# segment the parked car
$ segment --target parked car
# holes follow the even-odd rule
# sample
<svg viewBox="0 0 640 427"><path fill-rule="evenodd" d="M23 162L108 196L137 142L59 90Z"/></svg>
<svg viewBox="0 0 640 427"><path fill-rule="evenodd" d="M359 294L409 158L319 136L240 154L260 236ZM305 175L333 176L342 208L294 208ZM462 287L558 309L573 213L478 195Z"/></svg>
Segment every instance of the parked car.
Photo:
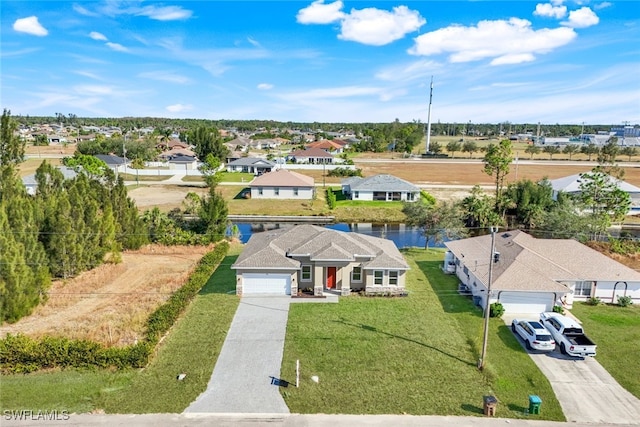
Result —
<svg viewBox="0 0 640 427"><path fill-rule="evenodd" d="M573 356L579 356L583 357L596 355L596 345L585 335L581 325L572 319L554 312L545 312L540 314L540 321L551 334L559 346L562 354Z"/></svg>
<svg viewBox="0 0 640 427"><path fill-rule="evenodd" d="M536 321L532 321L513 319L511 328L513 332L521 337L524 341L527 349L532 349L540 351L554 351L556 343L551 334L542 324Z"/></svg>

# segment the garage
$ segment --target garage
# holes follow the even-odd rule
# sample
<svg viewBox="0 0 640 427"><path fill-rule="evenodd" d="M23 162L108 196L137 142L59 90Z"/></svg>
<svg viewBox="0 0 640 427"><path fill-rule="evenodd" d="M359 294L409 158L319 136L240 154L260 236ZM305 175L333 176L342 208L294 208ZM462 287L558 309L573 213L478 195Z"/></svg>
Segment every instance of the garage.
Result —
<svg viewBox="0 0 640 427"><path fill-rule="evenodd" d="M515 314L519 313L538 314L547 311L551 311L555 303L555 295L551 293L514 292L506 292L504 291L499 293L498 300L503 306L506 313L511 313Z"/></svg>
<svg viewBox="0 0 640 427"><path fill-rule="evenodd" d="M291 295L291 275L287 274L253 273L244 273L242 276L243 294L266 294Z"/></svg>

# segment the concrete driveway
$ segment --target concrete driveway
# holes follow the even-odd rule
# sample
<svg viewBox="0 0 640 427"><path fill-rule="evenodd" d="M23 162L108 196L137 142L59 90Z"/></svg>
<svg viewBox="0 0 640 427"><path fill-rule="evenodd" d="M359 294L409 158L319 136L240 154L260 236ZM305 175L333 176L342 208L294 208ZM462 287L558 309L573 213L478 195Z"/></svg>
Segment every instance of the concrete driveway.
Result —
<svg viewBox="0 0 640 427"><path fill-rule="evenodd" d="M273 379L279 379L288 314L291 298L287 296L246 296L241 299L206 390L186 409L184 413L260 413L265 414L290 413L279 391L279 386Z"/></svg>
<svg viewBox="0 0 640 427"><path fill-rule="evenodd" d="M528 351L529 355L549 381L566 417L568 422L587 423L630 424L640 425L640 400L622 387L615 380L598 362L595 358L575 358L563 355L557 349L552 352L543 353L534 351ZM510 328L511 320L504 318L506 322ZM630 376L636 371L631 367ZM525 347L523 340L519 338L520 343ZM544 401L540 409L544 412ZM528 320L537 320L534 316Z"/></svg>

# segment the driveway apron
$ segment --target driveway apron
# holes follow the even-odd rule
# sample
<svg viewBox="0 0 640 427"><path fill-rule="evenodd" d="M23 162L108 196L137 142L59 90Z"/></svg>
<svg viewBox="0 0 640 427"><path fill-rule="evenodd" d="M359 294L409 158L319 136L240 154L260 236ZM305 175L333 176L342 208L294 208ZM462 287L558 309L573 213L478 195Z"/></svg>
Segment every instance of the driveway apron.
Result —
<svg viewBox="0 0 640 427"><path fill-rule="evenodd" d="M280 393L277 379L279 379L288 314L291 297L279 296L246 296L241 299L206 390L186 409L184 413L290 413Z"/></svg>

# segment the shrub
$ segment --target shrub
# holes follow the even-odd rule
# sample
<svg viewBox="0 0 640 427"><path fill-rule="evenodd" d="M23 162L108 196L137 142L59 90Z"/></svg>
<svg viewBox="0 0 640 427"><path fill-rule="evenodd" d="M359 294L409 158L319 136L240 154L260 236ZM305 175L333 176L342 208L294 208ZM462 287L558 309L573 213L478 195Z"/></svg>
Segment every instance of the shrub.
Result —
<svg viewBox="0 0 640 427"><path fill-rule="evenodd" d="M333 210L336 206L336 196L333 190L329 188L329 189L326 190L326 198L327 204L330 210Z"/></svg>
<svg viewBox="0 0 640 427"><path fill-rule="evenodd" d="M617 299L617 304L621 307L626 307L632 304L633 304L632 298L629 296L618 296Z"/></svg>
<svg viewBox="0 0 640 427"><path fill-rule="evenodd" d="M490 304L490 317L492 317L501 318L504 313L504 308L502 304L498 302Z"/></svg>
<svg viewBox="0 0 640 427"><path fill-rule="evenodd" d="M589 305L596 306L602 303L599 297L591 297L585 302Z"/></svg>
<svg viewBox="0 0 640 427"><path fill-rule="evenodd" d="M360 169L356 169L337 167L337 168L330 170L327 175L331 177L348 177L357 176L361 177L362 175L362 170Z"/></svg>
<svg viewBox="0 0 640 427"><path fill-rule="evenodd" d="M553 312L557 313L564 314L565 311L563 307L558 305L555 305L552 310Z"/></svg>

